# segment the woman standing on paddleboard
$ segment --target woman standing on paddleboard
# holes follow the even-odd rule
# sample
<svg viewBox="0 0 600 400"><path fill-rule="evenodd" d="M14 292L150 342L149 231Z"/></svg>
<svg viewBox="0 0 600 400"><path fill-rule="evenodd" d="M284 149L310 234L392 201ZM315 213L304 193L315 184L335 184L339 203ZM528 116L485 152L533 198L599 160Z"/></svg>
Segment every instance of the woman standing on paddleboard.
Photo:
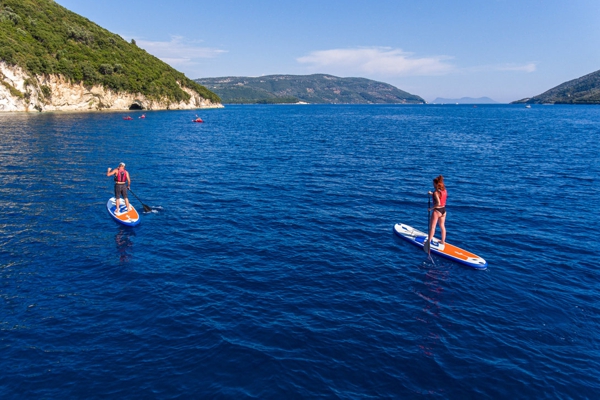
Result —
<svg viewBox="0 0 600 400"><path fill-rule="evenodd" d="M435 191L433 192L429 191L428 194L432 196L434 201L434 205L433 208L429 208L429 211L433 211L429 229L428 243L432 241L436 228L438 221L441 229L441 244L445 244L446 234L445 224L446 214L446 207L447 192L444 183L444 179L442 175L437 176L433 181Z"/></svg>
<svg viewBox="0 0 600 400"><path fill-rule="evenodd" d="M121 162L117 169L108 168L106 176L115 175L115 185L114 189L116 204L116 214L120 208L120 197L123 197L128 211L132 210L128 200L127 191L130 187L131 181L129 174L125 169L125 163Z"/></svg>

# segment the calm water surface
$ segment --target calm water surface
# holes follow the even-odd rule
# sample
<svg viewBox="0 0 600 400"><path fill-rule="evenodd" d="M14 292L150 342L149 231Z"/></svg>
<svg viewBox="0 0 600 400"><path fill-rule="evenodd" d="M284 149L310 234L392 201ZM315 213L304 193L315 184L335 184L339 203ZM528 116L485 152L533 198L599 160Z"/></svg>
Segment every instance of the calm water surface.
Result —
<svg viewBox="0 0 600 400"><path fill-rule="evenodd" d="M597 398L600 388L600 287L597 201L600 197L600 107L544 106L328 106L229 106L221 110L148 112L145 120L124 121L119 113L63 114L0 114L0 397L4 399L37 398L412 398ZM443 173L448 189L448 241L481 255L490 263L486 271L478 271L438 258L428 259L421 251L393 236L393 224L402 222L423 230L427 222L427 194L433 177ZM104 172L126 161L136 195L156 211L144 215L136 228L119 227L104 209L113 188ZM204 124L191 123L196 113L205 120ZM131 196L132 203L141 211L141 203Z"/></svg>

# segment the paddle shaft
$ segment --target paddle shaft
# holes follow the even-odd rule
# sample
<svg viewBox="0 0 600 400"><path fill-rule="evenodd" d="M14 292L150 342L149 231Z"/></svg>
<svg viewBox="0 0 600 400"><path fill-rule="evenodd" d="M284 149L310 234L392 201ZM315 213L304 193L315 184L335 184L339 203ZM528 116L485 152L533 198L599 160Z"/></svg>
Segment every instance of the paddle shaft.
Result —
<svg viewBox="0 0 600 400"><path fill-rule="evenodd" d="M128 189L136 198L142 205L145 211L147 211L147 212L152 210L151 207L148 206L144 204L142 200L130 189Z"/></svg>
<svg viewBox="0 0 600 400"><path fill-rule="evenodd" d="M424 252L430 255L430 243L429 238L430 226L431 210L430 212L431 204L431 200L428 192L428 215L427 234L427 238L424 243L423 248Z"/></svg>
<svg viewBox="0 0 600 400"><path fill-rule="evenodd" d="M428 225L427 223L428 233L429 233L430 228L431 212L430 207L431 209L431 198L428 193Z"/></svg>

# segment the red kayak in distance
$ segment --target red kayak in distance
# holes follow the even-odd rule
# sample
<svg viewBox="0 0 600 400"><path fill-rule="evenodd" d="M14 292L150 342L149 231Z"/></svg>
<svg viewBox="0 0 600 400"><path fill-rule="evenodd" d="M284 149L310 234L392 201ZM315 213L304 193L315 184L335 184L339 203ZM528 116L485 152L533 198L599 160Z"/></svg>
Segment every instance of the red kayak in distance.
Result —
<svg viewBox="0 0 600 400"><path fill-rule="evenodd" d="M141 119L145 119L146 118L145 114L141 114L143 115L139 117Z"/></svg>
<svg viewBox="0 0 600 400"><path fill-rule="evenodd" d="M204 121L200 118L198 118L194 120L191 122L203 123Z"/></svg>
<svg viewBox="0 0 600 400"><path fill-rule="evenodd" d="M134 119L130 116L126 116L128 117L123 117L124 120L130 120Z"/></svg>

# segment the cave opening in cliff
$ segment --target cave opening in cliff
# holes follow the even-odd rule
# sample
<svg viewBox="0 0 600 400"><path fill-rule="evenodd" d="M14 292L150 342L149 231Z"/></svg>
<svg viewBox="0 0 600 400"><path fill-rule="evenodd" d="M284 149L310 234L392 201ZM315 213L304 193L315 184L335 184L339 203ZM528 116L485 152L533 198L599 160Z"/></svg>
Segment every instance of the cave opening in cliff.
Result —
<svg viewBox="0 0 600 400"><path fill-rule="evenodd" d="M143 108L140 104L136 103L134 103L130 105L129 110L143 110Z"/></svg>

